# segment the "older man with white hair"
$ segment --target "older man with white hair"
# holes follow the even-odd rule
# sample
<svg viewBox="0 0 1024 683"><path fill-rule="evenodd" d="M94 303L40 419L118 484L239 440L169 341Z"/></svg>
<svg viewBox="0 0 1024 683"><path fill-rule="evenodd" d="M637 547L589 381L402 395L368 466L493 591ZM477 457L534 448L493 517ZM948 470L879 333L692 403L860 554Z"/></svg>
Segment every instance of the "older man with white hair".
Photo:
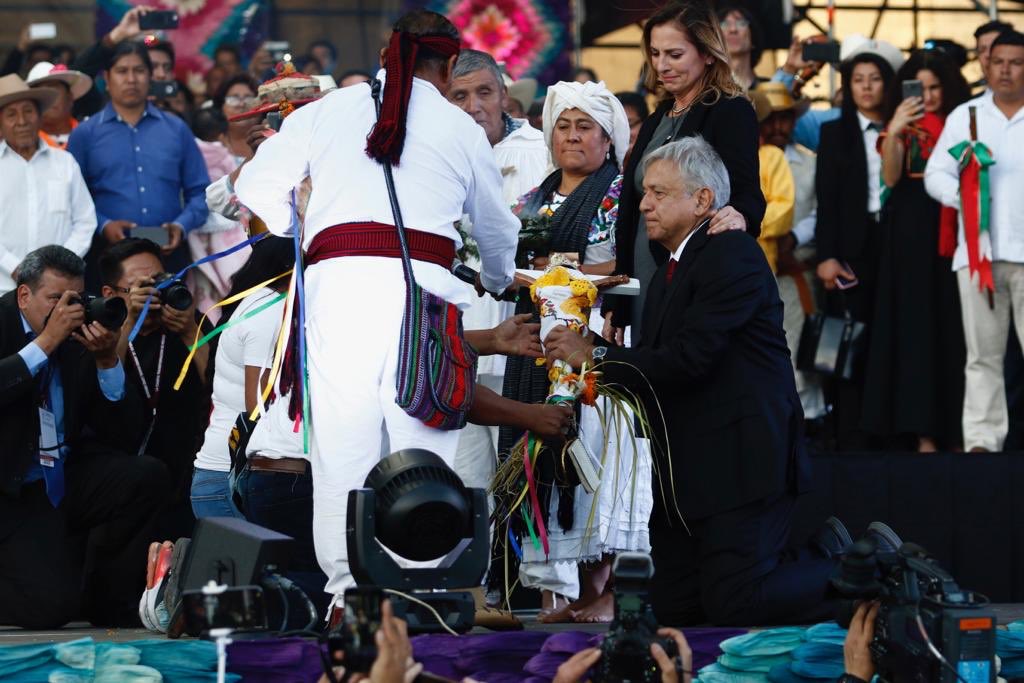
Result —
<svg viewBox="0 0 1024 683"><path fill-rule="evenodd" d="M640 205L650 240L663 245L671 256L653 275L643 313L642 337L634 348L611 345L595 336L586 338L566 328L553 330L545 340L549 359L562 359L576 366L597 362L606 382L635 392L645 404L655 451L654 502L650 535L655 571L651 586L652 605L661 624L729 624L804 623L829 618L834 610L825 601L827 581L836 564L830 552L839 552L850 537L838 523L816 557L784 562L795 500L808 484L808 463L801 439L802 414L782 323L782 304L773 274L757 242L742 230L708 235L709 218L729 201L730 181L722 159L701 136L670 143L647 155L642 163L644 196Z"/></svg>

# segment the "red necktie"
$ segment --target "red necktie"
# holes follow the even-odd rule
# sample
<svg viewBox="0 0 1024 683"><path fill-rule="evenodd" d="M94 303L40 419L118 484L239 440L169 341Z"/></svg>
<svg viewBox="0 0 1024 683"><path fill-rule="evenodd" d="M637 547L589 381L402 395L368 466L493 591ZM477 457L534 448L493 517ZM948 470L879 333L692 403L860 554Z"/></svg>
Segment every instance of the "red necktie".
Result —
<svg viewBox="0 0 1024 683"><path fill-rule="evenodd" d="M666 276L666 285L671 284L676 268L678 262L674 259L670 259L667 269Z"/></svg>

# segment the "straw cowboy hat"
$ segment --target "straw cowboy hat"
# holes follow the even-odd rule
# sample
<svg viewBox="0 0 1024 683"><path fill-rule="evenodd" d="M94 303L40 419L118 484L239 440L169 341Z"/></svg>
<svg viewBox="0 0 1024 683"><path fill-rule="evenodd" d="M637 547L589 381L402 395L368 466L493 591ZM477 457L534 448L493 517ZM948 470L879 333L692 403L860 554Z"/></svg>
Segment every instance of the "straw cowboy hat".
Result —
<svg viewBox="0 0 1024 683"><path fill-rule="evenodd" d="M0 110L10 104L22 100L32 100L37 102L41 111L48 109L56 99L58 94L48 89L35 89L30 87L16 73L0 77Z"/></svg>
<svg viewBox="0 0 1024 683"><path fill-rule="evenodd" d="M81 72L67 69L66 65L55 65L49 62L38 62L30 71L27 78L28 86L35 87L50 82L59 82L67 85L74 100L78 100L91 90L93 81L91 77Z"/></svg>

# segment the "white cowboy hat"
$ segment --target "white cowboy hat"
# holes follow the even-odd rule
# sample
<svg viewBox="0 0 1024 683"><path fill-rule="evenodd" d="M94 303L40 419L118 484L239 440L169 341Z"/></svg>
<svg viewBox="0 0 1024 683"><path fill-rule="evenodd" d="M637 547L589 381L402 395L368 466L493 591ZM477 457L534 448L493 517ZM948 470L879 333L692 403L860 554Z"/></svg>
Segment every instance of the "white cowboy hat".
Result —
<svg viewBox="0 0 1024 683"><path fill-rule="evenodd" d="M895 73L903 64L905 59L901 51L889 42L871 39L861 34L852 34L842 41L840 52L840 62L846 62L859 54L873 54L881 58L889 64Z"/></svg>
<svg viewBox="0 0 1024 683"><path fill-rule="evenodd" d="M49 62L38 62L30 71L27 78L28 85L34 87L47 82L57 81L67 85L74 100L81 98L91 89L93 81L91 77L81 72L67 69L65 65L55 65Z"/></svg>
<svg viewBox="0 0 1024 683"><path fill-rule="evenodd" d="M0 109L14 102L22 100L35 100L39 105L40 111L44 111L52 105L58 94L49 89L36 89L29 87L16 73L0 77Z"/></svg>

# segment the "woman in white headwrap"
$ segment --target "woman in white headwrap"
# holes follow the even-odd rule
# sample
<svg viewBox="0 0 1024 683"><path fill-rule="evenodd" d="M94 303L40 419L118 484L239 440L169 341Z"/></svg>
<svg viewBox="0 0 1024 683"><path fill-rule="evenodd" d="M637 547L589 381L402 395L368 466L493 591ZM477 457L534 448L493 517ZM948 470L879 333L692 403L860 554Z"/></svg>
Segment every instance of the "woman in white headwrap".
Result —
<svg viewBox="0 0 1024 683"><path fill-rule="evenodd" d="M599 491L590 496L578 485L572 465L560 462L555 449L538 457L540 503L551 545L547 557L525 534L520 578L523 584L543 591L541 621L607 621L612 617L611 594L605 590L614 553L629 550L648 551L647 520L651 508L649 459L642 448L637 458L628 427L608 418L609 425L602 427L600 413L609 416L605 406L581 406L580 437L597 457L605 454L605 471ZM537 188L523 196L513 211L522 219L534 216L549 217L548 253L575 253L584 273L608 275L615 269L615 226L622 180L620 169L629 144L629 123L621 104L604 83L560 82L548 88L543 114L544 134L557 169ZM531 358L511 357L507 362L503 396L534 404L545 400L550 384L544 367L537 367ZM502 428L498 452L508 454L522 432ZM520 297L516 313L533 311L529 295ZM534 256L532 267L541 270L549 263L547 254ZM600 302L592 311L591 324L601 330ZM579 565L583 567L582 580L577 579Z"/></svg>

